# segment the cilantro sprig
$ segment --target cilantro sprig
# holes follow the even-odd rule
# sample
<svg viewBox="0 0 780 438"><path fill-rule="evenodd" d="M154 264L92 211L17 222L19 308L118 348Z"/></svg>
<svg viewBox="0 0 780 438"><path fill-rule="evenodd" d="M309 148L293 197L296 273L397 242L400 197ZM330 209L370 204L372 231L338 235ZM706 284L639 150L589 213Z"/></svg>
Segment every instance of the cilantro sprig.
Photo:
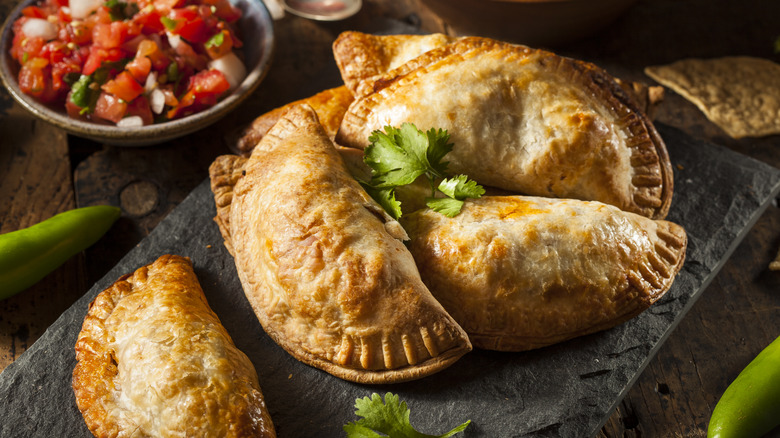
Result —
<svg viewBox="0 0 780 438"><path fill-rule="evenodd" d="M375 392L369 397L355 399L356 415L364 417L354 422L350 422L342 427L347 434L347 438L380 438L386 436L390 438L448 438L464 430L470 424L470 420L441 435L430 435L419 432L410 424L410 411L407 406L406 402L399 402L399 396L388 392L385 396L383 404L382 397Z"/></svg>
<svg viewBox="0 0 780 438"><path fill-rule="evenodd" d="M470 198L478 198L485 193L484 189L465 175L447 176L448 162L442 161L446 154L452 150L453 144L449 142L450 136L446 130L434 129L423 132L412 123L403 123L400 128L386 126L383 132L378 130L373 132L369 138L370 145L364 150L364 161L372 170L371 181L361 183L368 193L392 216L397 220L401 215L401 203L396 199L394 191L396 187L412 184L418 177L425 176L431 187L431 195L425 200L428 207L449 217L453 217L460 212L465 199Z"/></svg>

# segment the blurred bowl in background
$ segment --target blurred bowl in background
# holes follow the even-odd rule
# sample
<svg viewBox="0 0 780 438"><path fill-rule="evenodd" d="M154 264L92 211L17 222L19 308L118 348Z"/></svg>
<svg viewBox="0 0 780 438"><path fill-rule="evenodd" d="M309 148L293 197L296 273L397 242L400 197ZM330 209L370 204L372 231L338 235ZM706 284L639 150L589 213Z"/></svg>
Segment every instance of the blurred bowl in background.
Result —
<svg viewBox="0 0 780 438"><path fill-rule="evenodd" d="M637 0L421 0L424 4L440 17L460 35L467 36L483 36L536 47L554 47L563 45L592 34L610 24L631 6Z"/></svg>

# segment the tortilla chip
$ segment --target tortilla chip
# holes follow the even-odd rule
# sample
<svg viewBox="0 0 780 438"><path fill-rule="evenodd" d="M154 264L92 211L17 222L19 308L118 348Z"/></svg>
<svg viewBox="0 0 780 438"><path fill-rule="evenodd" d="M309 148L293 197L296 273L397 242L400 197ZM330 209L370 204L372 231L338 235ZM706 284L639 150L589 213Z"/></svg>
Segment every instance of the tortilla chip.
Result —
<svg viewBox="0 0 780 438"><path fill-rule="evenodd" d="M699 107L709 119L733 138L754 137L776 134L780 133L780 65L766 59L749 57L725 57L710 59L684 59L665 66L652 66L645 69L647 75L681 95Z"/></svg>

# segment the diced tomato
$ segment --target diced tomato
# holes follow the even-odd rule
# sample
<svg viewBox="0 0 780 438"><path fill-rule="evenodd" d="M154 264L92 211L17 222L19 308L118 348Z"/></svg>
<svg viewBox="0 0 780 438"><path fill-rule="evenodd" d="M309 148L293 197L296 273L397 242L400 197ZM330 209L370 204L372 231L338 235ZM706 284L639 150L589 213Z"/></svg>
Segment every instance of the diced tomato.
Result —
<svg viewBox="0 0 780 438"><path fill-rule="evenodd" d="M84 21L89 29L93 28L96 24L100 23L104 24L108 24L112 22L109 9L104 6L100 6L96 11L85 18Z"/></svg>
<svg viewBox="0 0 780 438"><path fill-rule="evenodd" d="M64 81L65 74L74 73L80 73L81 69L79 65L74 63L65 61L54 64L52 68L52 86L55 91L61 92L66 90L68 86Z"/></svg>
<svg viewBox="0 0 780 438"><path fill-rule="evenodd" d="M105 92L110 93L119 98L127 102L130 102L143 93L144 89L133 77L129 72L123 71L117 75L114 79L110 80L101 87Z"/></svg>
<svg viewBox="0 0 780 438"><path fill-rule="evenodd" d="M191 45L183 41L181 41L177 46L175 50L176 54L178 54L177 60L180 66L189 66L196 71L200 71L206 69L208 63L208 59L206 56L198 54Z"/></svg>
<svg viewBox="0 0 780 438"><path fill-rule="evenodd" d="M133 116L133 115L141 117L144 125L149 125L154 123L154 119L150 104L145 95L141 95L128 104L125 116Z"/></svg>
<svg viewBox="0 0 780 438"><path fill-rule="evenodd" d="M127 24L121 21L116 21L109 23L99 23L94 26L92 32L92 39L95 46L108 49L113 48L118 48L127 40L128 34L128 28Z"/></svg>
<svg viewBox="0 0 780 438"><path fill-rule="evenodd" d="M94 113L95 117L117 123L123 118L126 113L128 105L126 102L110 94L103 92L100 95L97 101Z"/></svg>
<svg viewBox="0 0 780 438"><path fill-rule="evenodd" d="M232 50L232 38L228 30L222 30L221 32L209 38L209 39L204 46L208 54L211 59L216 59L221 57L228 53Z"/></svg>
<svg viewBox="0 0 780 438"><path fill-rule="evenodd" d="M165 105L172 107L179 105L179 101L176 97L171 84L166 85L159 87L163 94L165 98Z"/></svg>
<svg viewBox="0 0 780 438"><path fill-rule="evenodd" d="M130 38L124 42L120 48L124 51L130 53L136 53L140 43L146 39L145 35L140 34Z"/></svg>
<svg viewBox="0 0 780 438"><path fill-rule="evenodd" d="M66 99L65 104L66 111L69 117L82 120L88 120L87 114L82 114L82 107L80 107L71 101L70 96L72 92L67 95Z"/></svg>
<svg viewBox="0 0 780 438"><path fill-rule="evenodd" d="M144 83L152 68L152 63L148 57L136 57L129 63L124 68L132 75L134 79L140 83Z"/></svg>
<svg viewBox="0 0 780 438"><path fill-rule="evenodd" d="M55 101L58 93L52 89L51 76L51 68L47 59L41 58L32 58L21 67L19 74L19 86L22 92L33 96L45 103L49 103Z"/></svg>
<svg viewBox="0 0 780 438"><path fill-rule="evenodd" d="M39 56L47 58L50 62L52 64L62 61L70 51L67 47L66 44L60 41L55 40L45 44L41 49Z"/></svg>
<svg viewBox="0 0 780 438"><path fill-rule="evenodd" d="M57 18L60 22L64 23L68 23L72 22L72 18L69 11L63 8L59 8L57 12Z"/></svg>
<svg viewBox="0 0 780 438"><path fill-rule="evenodd" d="M173 9L168 13L167 18L173 21L175 25L174 29L169 29L172 33L180 36L191 43L203 43L209 38L209 30L199 13L197 7L189 7L187 8Z"/></svg>
<svg viewBox="0 0 780 438"><path fill-rule="evenodd" d="M31 38L24 38L20 43L20 47L17 52L20 63L24 65L25 60L29 60L38 57L44 57L41 52L45 43L44 38L36 37Z"/></svg>
<svg viewBox="0 0 780 438"><path fill-rule="evenodd" d="M154 7L157 9L166 13L171 10L178 7L186 1L184 0L153 0Z"/></svg>
<svg viewBox="0 0 780 438"><path fill-rule="evenodd" d="M21 12L23 16L34 18L40 18L44 19L48 16L42 9L36 6L29 6L24 8Z"/></svg>
<svg viewBox="0 0 780 438"><path fill-rule="evenodd" d="M163 53L158 44L151 40L145 40L140 43L135 57L148 57L152 63L153 68L158 71L163 71L167 68L171 61L165 53Z"/></svg>
<svg viewBox="0 0 780 438"><path fill-rule="evenodd" d="M82 21L68 23L68 24L60 29L60 39L80 45L90 43L92 39L92 34L91 29L87 27L86 23Z"/></svg>
<svg viewBox="0 0 780 438"><path fill-rule="evenodd" d="M242 15L241 10L235 7L227 0L204 0L203 3L216 7L215 15L224 20L230 23L237 21Z"/></svg>
<svg viewBox="0 0 780 438"><path fill-rule="evenodd" d="M207 95L220 95L229 90L230 85L223 73L217 70L206 70L200 72L192 77L190 81L191 88L196 94L196 96L201 97Z"/></svg>
<svg viewBox="0 0 780 438"><path fill-rule="evenodd" d="M90 75L96 70L105 62L113 62L122 60L124 56L123 52L119 49L107 49L98 48L93 46L84 64L84 67L82 73L86 75Z"/></svg>
<svg viewBox="0 0 780 438"><path fill-rule="evenodd" d="M209 107L215 105L222 94L229 90L230 86L224 74L217 70L204 70L190 77L187 92L179 101L179 105L169 111L167 115L171 119L188 115Z"/></svg>
<svg viewBox="0 0 780 438"><path fill-rule="evenodd" d="M165 28L160 19L162 15L160 11L154 8L143 8L134 16L133 21L141 26L141 32L145 34L156 33L160 33L165 31Z"/></svg>

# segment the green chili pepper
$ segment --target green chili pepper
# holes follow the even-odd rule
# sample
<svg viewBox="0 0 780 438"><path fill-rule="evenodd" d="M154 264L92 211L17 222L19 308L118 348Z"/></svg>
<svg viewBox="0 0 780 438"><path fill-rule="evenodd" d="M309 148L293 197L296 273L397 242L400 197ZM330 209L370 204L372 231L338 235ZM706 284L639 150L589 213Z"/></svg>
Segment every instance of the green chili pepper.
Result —
<svg viewBox="0 0 780 438"><path fill-rule="evenodd" d="M109 206L91 206L67 211L30 227L0 235L0 299L4 299L30 287L70 258L95 243L111 226L119 217L121 212L120 208Z"/></svg>
<svg viewBox="0 0 780 438"><path fill-rule="evenodd" d="M725 391L715 407L708 428L708 438L757 437L765 435L780 424L780 336L768 346L751 362L742 371Z"/></svg>

